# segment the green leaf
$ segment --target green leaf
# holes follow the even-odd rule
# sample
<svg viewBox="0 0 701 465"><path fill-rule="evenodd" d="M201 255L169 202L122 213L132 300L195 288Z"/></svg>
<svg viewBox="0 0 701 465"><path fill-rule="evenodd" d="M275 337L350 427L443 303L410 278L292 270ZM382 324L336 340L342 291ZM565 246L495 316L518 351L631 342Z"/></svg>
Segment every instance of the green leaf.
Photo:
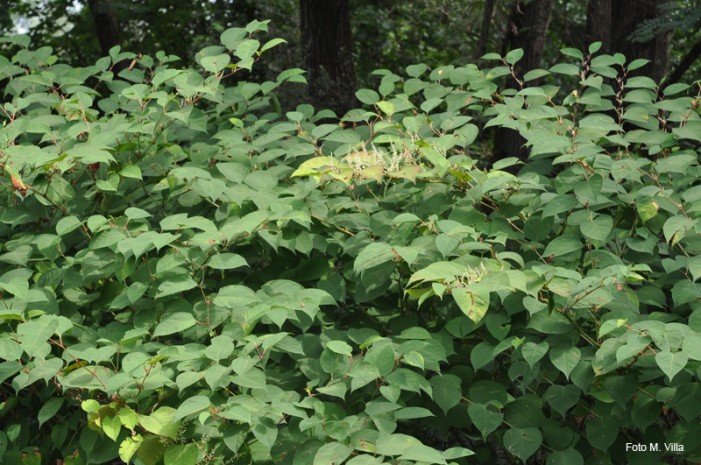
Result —
<svg viewBox="0 0 701 465"><path fill-rule="evenodd" d="M415 284L428 281L448 282L452 282L456 276L460 276L464 274L466 270L465 266L458 263L441 261L442 262L435 262L418 271L411 276L408 284Z"/></svg>
<svg viewBox="0 0 701 465"><path fill-rule="evenodd" d="M460 387L460 378L454 375L447 374L443 375L435 376L430 379L430 383L432 388L432 396L433 400L443 412L443 413L447 415L448 411L460 402L462 395Z"/></svg>
<svg viewBox="0 0 701 465"><path fill-rule="evenodd" d="M499 62L502 58L499 54L495 53L488 53L479 58L482 60L489 60L493 61L498 60Z"/></svg>
<svg viewBox="0 0 701 465"><path fill-rule="evenodd" d="M380 101L376 103L377 107L384 113L391 117L396 111L395 106L391 101Z"/></svg>
<svg viewBox="0 0 701 465"><path fill-rule="evenodd" d="M0 261L13 265L22 267L26 266L31 257L33 250L31 246L25 245L16 248L10 252L0 255Z"/></svg>
<svg viewBox="0 0 701 465"><path fill-rule="evenodd" d="M696 283L689 280L679 280L674 285L672 289L672 296L675 306L679 306L688 303L700 300L701 298L701 284Z"/></svg>
<svg viewBox="0 0 701 465"><path fill-rule="evenodd" d="M55 416L62 406L65 400L63 397L52 397L39 409L38 416L39 427Z"/></svg>
<svg viewBox="0 0 701 465"><path fill-rule="evenodd" d="M130 207L124 210L125 216L131 220L134 220L148 218L152 216L149 212L139 208Z"/></svg>
<svg viewBox="0 0 701 465"><path fill-rule="evenodd" d="M668 350L656 352L655 361L658 366L671 381L677 373L684 369L688 361L688 355L684 352L679 352L673 353Z"/></svg>
<svg viewBox="0 0 701 465"><path fill-rule="evenodd" d="M211 73L217 73L225 69L230 62L230 56L227 54L218 54L220 55L209 56L203 57L200 61L201 66L207 71Z"/></svg>
<svg viewBox="0 0 701 465"><path fill-rule="evenodd" d="M642 201L636 203L636 208L641 219L645 223L650 220L656 216L659 210L659 206L656 202L648 201Z"/></svg>
<svg viewBox="0 0 701 465"><path fill-rule="evenodd" d="M421 463L440 464L444 465L447 463L442 454L437 450L422 444L413 444L404 450L400 456L400 460L410 460Z"/></svg>
<svg viewBox="0 0 701 465"><path fill-rule="evenodd" d="M407 364L418 368L424 371L424 358L419 352L411 351L403 355L402 361Z"/></svg>
<svg viewBox="0 0 701 465"><path fill-rule="evenodd" d="M119 174L123 177L137 179L142 180L142 171L138 165L125 165L122 169Z"/></svg>
<svg viewBox="0 0 701 465"><path fill-rule="evenodd" d="M549 350L549 345L546 341L539 343L527 342L522 345L521 349L522 355L524 359L528 364L531 369Z"/></svg>
<svg viewBox="0 0 701 465"><path fill-rule="evenodd" d="M320 176L319 168L329 168L338 166L340 162L332 157L314 157L301 164L298 169L291 174L291 177L314 176Z"/></svg>
<svg viewBox="0 0 701 465"><path fill-rule="evenodd" d="M172 439L176 439L180 425L178 421L173 418L176 413L176 410L170 407L161 407L147 415L139 415L139 425L143 427L148 432Z"/></svg>
<svg viewBox="0 0 701 465"><path fill-rule="evenodd" d="M420 64L416 64L412 65L406 67L406 74L413 78L417 78L423 74L424 73L425 73L428 68L429 67L425 64L421 63Z"/></svg>
<svg viewBox="0 0 701 465"><path fill-rule="evenodd" d="M17 325L17 338L25 353L31 357L33 357L43 351L47 343L46 341L52 336L60 324L57 319L48 318L45 316L41 318Z"/></svg>
<svg viewBox="0 0 701 465"><path fill-rule="evenodd" d="M23 366L19 362L15 361L8 361L4 362L0 362L0 383L13 376L21 370Z"/></svg>
<svg viewBox="0 0 701 465"><path fill-rule="evenodd" d="M241 66L249 69L252 64L252 61L249 65L247 60L251 59L256 53L260 46L260 41L253 39L246 39L239 44L234 51L234 54L244 62L247 64Z"/></svg>
<svg viewBox="0 0 701 465"><path fill-rule="evenodd" d="M206 357L217 362L230 356L233 352L235 348L234 342L230 337L222 335L212 338L210 346L205 349L204 353Z"/></svg>
<svg viewBox="0 0 701 465"><path fill-rule="evenodd" d="M583 54L580 50L573 48L562 48L564 49L560 49L560 53L567 56L578 59L578 60L582 60L584 59L584 55Z"/></svg>
<svg viewBox="0 0 701 465"><path fill-rule="evenodd" d="M478 370L493 361L496 355L495 352L495 346L487 342L483 341L474 346L470 354L470 361L473 366L474 370Z"/></svg>
<svg viewBox="0 0 701 465"><path fill-rule="evenodd" d="M504 433L503 440L504 447L512 454L518 458L524 463L531 456L537 451L542 443L542 435L538 429L534 428L511 428Z"/></svg>
<svg viewBox="0 0 701 465"><path fill-rule="evenodd" d="M401 409L394 412L395 420L401 421L402 420L407 420L418 419L422 418L433 417L434 415L431 411L425 408L419 407L407 407Z"/></svg>
<svg viewBox="0 0 701 465"><path fill-rule="evenodd" d="M474 323L479 323L486 313L488 309L490 300L489 292L474 286L468 286L466 287L454 288L451 293L461 311L471 319Z"/></svg>
<svg viewBox="0 0 701 465"><path fill-rule="evenodd" d="M247 35L247 31L242 28L229 28L222 33L220 37L222 44L226 46L230 50L235 50L240 43Z"/></svg>
<svg viewBox="0 0 701 465"><path fill-rule="evenodd" d="M198 284L188 275L183 276L181 275L164 282L159 285L157 298L161 298L189 290L195 288Z"/></svg>
<svg viewBox="0 0 701 465"><path fill-rule="evenodd" d="M394 259L394 253L391 246L386 243L371 243L362 250L355 259L353 267L355 273L359 274L369 269L386 263Z"/></svg>
<svg viewBox="0 0 701 465"><path fill-rule="evenodd" d="M578 347L553 347L549 354L550 359L554 366L559 370L569 379L570 374L580 361L582 355Z"/></svg>
<svg viewBox="0 0 701 465"><path fill-rule="evenodd" d="M377 368L381 376L387 376L395 367L395 352L391 344L384 343L382 344L374 344L366 353L364 359L373 365Z"/></svg>
<svg viewBox="0 0 701 465"><path fill-rule="evenodd" d="M96 400L92 399L88 399L81 402L81 409L87 413L92 413L96 412L100 409L100 405Z"/></svg>
<svg viewBox="0 0 701 465"><path fill-rule="evenodd" d="M575 449L571 448L561 451L556 451L549 453L547 461L547 465L584 465L584 460L580 452Z"/></svg>
<svg viewBox="0 0 701 465"><path fill-rule="evenodd" d="M148 288L146 284L140 282L136 282L129 286L127 290L127 297L129 301L132 305L145 293Z"/></svg>
<svg viewBox="0 0 701 465"><path fill-rule="evenodd" d="M183 390L199 381L203 378L203 374L198 372L193 372L187 371L179 374L176 378L176 383L180 392L184 391Z"/></svg>
<svg viewBox="0 0 701 465"><path fill-rule="evenodd" d="M548 404L564 418L567 411L575 405L576 405L579 400L581 392L575 385L551 385L545 393L544 398Z"/></svg>
<svg viewBox="0 0 701 465"><path fill-rule="evenodd" d="M615 442L619 432L619 427L615 420L610 415L597 415L587 421L585 429L587 438L592 446L602 451L606 452L611 445Z"/></svg>
<svg viewBox="0 0 701 465"><path fill-rule="evenodd" d="M385 456L396 456L401 455L404 451L410 447L421 444L419 440L411 436L404 434L383 434L376 440L376 453Z"/></svg>
<svg viewBox="0 0 701 465"><path fill-rule="evenodd" d="M209 398L202 396L195 396L186 399L176 410L172 418L173 422L180 420L190 415L196 414L209 408L211 404Z"/></svg>
<svg viewBox="0 0 701 465"><path fill-rule="evenodd" d="M326 346L329 350L335 353L342 355L350 356L352 353L352 347L344 341L329 341Z"/></svg>
<svg viewBox="0 0 701 465"><path fill-rule="evenodd" d="M689 359L696 360L701 360L701 334L694 332L689 334L685 335L683 343L683 352L687 355Z"/></svg>
<svg viewBox="0 0 701 465"><path fill-rule="evenodd" d="M487 405L479 403L473 403L468 406L468 414L472 422L482 435L483 440L486 440L486 437L497 429L502 423L504 415L501 413L490 410Z"/></svg>
<svg viewBox="0 0 701 465"><path fill-rule="evenodd" d="M117 413L123 426L133 431L139 420L139 415L133 410L125 406L122 406Z"/></svg>
<svg viewBox="0 0 701 465"><path fill-rule="evenodd" d="M261 47L260 51L261 53L266 51L281 44L285 44L289 43L285 40L281 38L275 38L268 41Z"/></svg>
<svg viewBox="0 0 701 465"><path fill-rule="evenodd" d="M81 365L81 366L70 372L61 376L60 372L56 371L53 375L58 375L58 379L62 383L64 388L76 388L92 390L96 389L105 390L105 384L109 384L110 380L115 374L113 369L100 365ZM50 359L48 362L55 359ZM59 362L59 369L61 365Z"/></svg>
<svg viewBox="0 0 701 465"><path fill-rule="evenodd" d="M550 73L558 74L562 74L566 75L575 76L579 75L580 69L577 65L561 63L553 66L549 69Z"/></svg>
<svg viewBox="0 0 701 465"><path fill-rule="evenodd" d="M116 161L112 155L107 149L107 147L96 145L89 143L78 143L67 151L68 155L72 156L79 160L84 164L105 163L110 163Z"/></svg>
<svg viewBox="0 0 701 465"><path fill-rule="evenodd" d="M527 82L544 77L550 75L550 74L551 73L546 70L542 69L533 69L524 74L523 81Z"/></svg>
<svg viewBox="0 0 701 465"><path fill-rule="evenodd" d="M600 215L590 221L586 221L580 224L580 230L585 237L589 239L602 242L606 240L613 229L613 218L608 215Z"/></svg>
<svg viewBox="0 0 701 465"><path fill-rule="evenodd" d="M182 72L181 70L171 69L164 69L157 72L154 77L151 81L151 85L155 88L157 88L167 81L171 80Z"/></svg>
<svg viewBox="0 0 701 465"><path fill-rule="evenodd" d="M218 253L220 254L213 255L208 263L209 267L220 270L233 269L238 268L244 266L248 266L248 264L244 258L237 254L229 253Z"/></svg>
<svg viewBox="0 0 701 465"><path fill-rule="evenodd" d="M70 217L65 217L58 221L56 225L56 232L59 236L63 236L76 229L80 227L81 223L77 217L73 216L68 216Z"/></svg>
<svg viewBox="0 0 701 465"><path fill-rule="evenodd" d="M506 62L512 65L516 64L522 58L524 54L524 50L519 48L520 49L510 50L505 57Z"/></svg>
<svg viewBox="0 0 701 465"><path fill-rule="evenodd" d="M164 454L164 465L196 465L198 462L198 458L199 452L196 444L192 443L187 444L177 444L168 446Z"/></svg>
<svg viewBox="0 0 701 465"><path fill-rule="evenodd" d="M367 89L359 89L355 94L356 98L361 102L367 105L372 105L378 102L380 98L379 94L373 90Z"/></svg>
<svg viewBox="0 0 701 465"><path fill-rule="evenodd" d="M339 442L332 442L323 445L316 453L313 461L313 465L328 465L332 464L339 465L343 463L352 453L353 449Z"/></svg>
<svg viewBox="0 0 701 465"><path fill-rule="evenodd" d="M693 278L694 282L701 278L701 255L697 255L689 258L687 262L687 267L689 271Z"/></svg>
<svg viewBox="0 0 701 465"><path fill-rule="evenodd" d="M119 456L122 461L128 464L143 442L143 438L139 433L130 437L128 437L120 444L119 449Z"/></svg>
<svg viewBox="0 0 701 465"><path fill-rule="evenodd" d="M670 218L663 224L663 231L666 241L673 246L683 239L689 232L693 230L696 223L695 221L682 215L678 215Z"/></svg>
<svg viewBox="0 0 701 465"><path fill-rule="evenodd" d="M364 360L354 363L348 375L351 377L351 391L354 391L366 385L380 377L378 369L372 364Z"/></svg>
<svg viewBox="0 0 701 465"><path fill-rule="evenodd" d="M8 274L4 274L0 279L0 288L9 293L20 299L25 300L27 297L29 290L29 283L27 277L17 276L12 276L8 281Z"/></svg>
<svg viewBox="0 0 701 465"><path fill-rule="evenodd" d="M121 419L116 415L114 416L106 416L102 418L101 423L102 429L106 436L115 441L116 441L119 435L121 428Z"/></svg>
<svg viewBox="0 0 701 465"><path fill-rule="evenodd" d="M548 257L556 257L568 254L582 251L582 244L579 239L578 239L572 235L563 235L565 236L560 236L551 241L546 247L543 253L543 256Z"/></svg>
<svg viewBox="0 0 701 465"><path fill-rule="evenodd" d="M161 460L166 449L166 445L161 437L154 435L147 435L142 442L137 451L137 457L146 465L157 465Z"/></svg>
<svg viewBox="0 0 701 465"><path fill-rule="evenodd" d="M158 337L181 332L195 325L197 322L192 314L184 312L176 312L176 313L165 315L161 321L154 330L153 337Z"/></svg>
<svg viewBox="0 0 701 465"><path fill-rule="evenodd" d="M443 452L443 456L446 460L450 460L469 456L476 455L473 451L469 449L461 447L453 447L448 449Z"/></svg>

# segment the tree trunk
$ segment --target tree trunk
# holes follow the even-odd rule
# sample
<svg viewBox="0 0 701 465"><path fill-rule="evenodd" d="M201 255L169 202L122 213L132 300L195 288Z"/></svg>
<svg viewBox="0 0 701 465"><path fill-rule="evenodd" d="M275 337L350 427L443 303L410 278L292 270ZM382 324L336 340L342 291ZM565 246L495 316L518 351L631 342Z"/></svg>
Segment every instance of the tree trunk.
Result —
<svg viewBox="0 0 701 465"><path fill-rule="evenodd" d="M660 32L651 39L645 42L631 40L631 35L635 32L638 25L644 22L658 18L660 14L659 6L667 1L647 0L614 0L612 5L611 52L619 52L626 56L627 62L640 58L645 58L652 61L649 65L639 70L636 74L644 74L659 82L667 73L671 31Z"/></svg>
<svg viewBox="0 0 701 465"><path fill-rule="evenodd" d="M517 74L521 76L526 72L540 66L546 42L548 28L554 5L554 0L532 0L528 2L521 0L516 0L510 19L509 30L507 36L507 49L514 49L521 48L525 51L523 57L516 65Z"/></svg>
<svg viewBox="0 0 701 465"><path fill-rule="evenodd" d="M490 29L494 12L496 0L485 0L483 14L483 20L480 33L480 37L475 56L476 60L483 56L486 52Z"/></svg>
<svg viewBox="0 0 701 465"><path fill-rule="evenodd" d="M532 0L528 2L521 0L516 0L511 15L505 44L504 51L520 48L524 50L524 55L515 67L516 74L521 78L527 71L540 67L545 46L549 22L554 5L554 0ZM528 156L526 148L524 147L525 141L516 131L506 128L498 128L495 135L495 152L492 161L515 156L525 162ZM519 87L513 79L507 84L513 88ZM534 81L530 83L537 85Z"/></svg>
<svg viewBox="0 0 701 465"><path fill-rule="evenodd" d="M300 23L305 67L308 72L308 92L309 100L317 109L330 108L340 116L355 106L356 79L352 51L352 38L349 0L300 0Z"/></svg>
<svg viewBox="0 0 701 465"><path fill-rule="evenodd" d="M595 42L602 42L601 53L609 53L611 50L611 37L613 14L613 9L612 0L589 0L587 8L586 35L588 44Z"/></svg>
<svg viewBox="0 0 701 465"><path fill-rule="evenodd" d="M110 0L88 0L89 10L94 20L98 39L103 56L109 55L109 50L120 43L120 31L117 17L115 13Z"/></svg>

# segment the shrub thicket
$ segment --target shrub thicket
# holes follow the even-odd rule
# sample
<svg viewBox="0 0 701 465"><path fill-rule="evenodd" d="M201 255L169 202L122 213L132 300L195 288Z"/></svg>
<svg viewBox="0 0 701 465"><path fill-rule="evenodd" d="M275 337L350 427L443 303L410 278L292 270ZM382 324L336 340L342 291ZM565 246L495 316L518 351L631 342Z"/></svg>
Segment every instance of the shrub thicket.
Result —
<svg viewBox="0 0 701 465"><path fill-rule="evenodd" d="M169 55L137 56L117 50L88 69L57 64L49 48L30 49L26 37L3 38L8 53L0 58L4 95L0 115L0 238L0 462L10 464L96 464L123 461L147 465L242 464L337 465L507 463L657 463L668 453L672 460L701 460L701 283L701 195L699 86L661 85L644 76L626 77L644 61L625 62L624 56L564 49L565 61L547 70L530 71L522 80L511 74L521 52L511 52L492 68L408 66L404 77L379 70L380 88L357 93L364 106L339 118L306 105L284 112L274 94L286 81L303 82L302 70L283 71L274 82L225 84L227 76L252 66L262 52L282 41L258 42L264 21L222 33L222 46L201 50L198 70L173 68ZM485 171L479 164L493 126L518 130L531 150L527 164L505 157ZM626 452L626 443L660 443L660 453ZM116 77L110 67L125 59L132 63ZM504 77L520 81L517 90L498 85ZM539 77L562 85L528 86ZM668 443L679 443L684 450L664 451Z"/></svg>

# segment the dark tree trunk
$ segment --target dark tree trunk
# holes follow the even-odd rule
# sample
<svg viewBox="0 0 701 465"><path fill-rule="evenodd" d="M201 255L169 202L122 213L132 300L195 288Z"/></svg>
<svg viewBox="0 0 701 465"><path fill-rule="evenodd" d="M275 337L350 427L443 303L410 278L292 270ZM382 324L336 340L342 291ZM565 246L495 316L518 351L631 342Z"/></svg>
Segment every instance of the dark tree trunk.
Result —
<svg viewBox="0 0 701 465"><path fill-rule="evenodd" d="M482 25L480 33L480 37L475 56L475 59L478 59L486 53L487 45L489 37L490 28L492 21L496 0L485 0Z"/></svg>
<svg viewBox="0 0 701 465"><path fill-rule="evenodd" d="M626 56L628 62L638 58L646 58L652 61L649 65L639 70L637 74L645 74L658 81L667 74L671 31L660 32L649 41L643 42L631 40L631 35L635 32L638 25L646 21L657 19L660 15L659 6L667 1L649 0L614 0L612 6L611 52L619 52Z"/></svg>
<svg viewBox="0 0 701 465"><path fill-rule="evenodd" d="M89 10L94 20L98 39L103 56L109 55L109 50L120 43L120 32L118 20L113 8L110 0L88 0Z"/></svg>
<svg viewBox="0 0 701 465"><path fill-rule="evenodd" d="M587 8L586 34L588 44L595 42L602 42L601 53L609 53L611 50L611 40L613 5L613 0L589 0Z"/></svg>
<svg viewBox="0 0 701 465"><path fill-rule="evenodd" d="M349 0L300 0L300 23L305 67L308 72L308 92L310 101L317 109L330 108L340 116L355 106L356 79L352 51L352 39Z"/></svg>
<svg viewBox="0 0 701 465"><path fill-rule="evenodd" d="M527 71L538 68L541 64L547 36L548 27L554 4L554 0L533 0L529 2L517 0L514 5L509 23L504 51L520 48L524 50L524 55L514 68L520 79ZM525 141L516 131L505 128L498 128L495 135L495 152L492 161L515 156L525 162L528 156L527 151L524 146ZM518 87L518 83L511 79L508 85L513 88ZM534 81L530 83L537 85Z"/></svg>
<svg viewBox="0 0 701 465"><path fill-rule="evenodd" d="M546 42L548 28L554 5L554 0L532 0L528 2L517 0L514 5L510 20L509 29L507 35L507 49L514 49L521 48L525 51L523 57L516 65L517 74L521 76L526 72L540 66Z"/></svg>

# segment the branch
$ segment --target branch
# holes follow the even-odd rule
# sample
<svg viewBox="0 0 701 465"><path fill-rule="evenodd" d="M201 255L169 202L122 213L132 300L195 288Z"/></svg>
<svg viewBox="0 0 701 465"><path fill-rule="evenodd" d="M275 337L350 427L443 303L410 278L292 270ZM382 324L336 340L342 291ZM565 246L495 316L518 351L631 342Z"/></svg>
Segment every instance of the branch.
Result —
<svg viewBox="0 0 701 465"><path fill-rule="evenodd" d="M672 84L680 81L683 75L701 55L701 38L698 39L679 63L669 75L667 82L667 84Z"/></svg>

